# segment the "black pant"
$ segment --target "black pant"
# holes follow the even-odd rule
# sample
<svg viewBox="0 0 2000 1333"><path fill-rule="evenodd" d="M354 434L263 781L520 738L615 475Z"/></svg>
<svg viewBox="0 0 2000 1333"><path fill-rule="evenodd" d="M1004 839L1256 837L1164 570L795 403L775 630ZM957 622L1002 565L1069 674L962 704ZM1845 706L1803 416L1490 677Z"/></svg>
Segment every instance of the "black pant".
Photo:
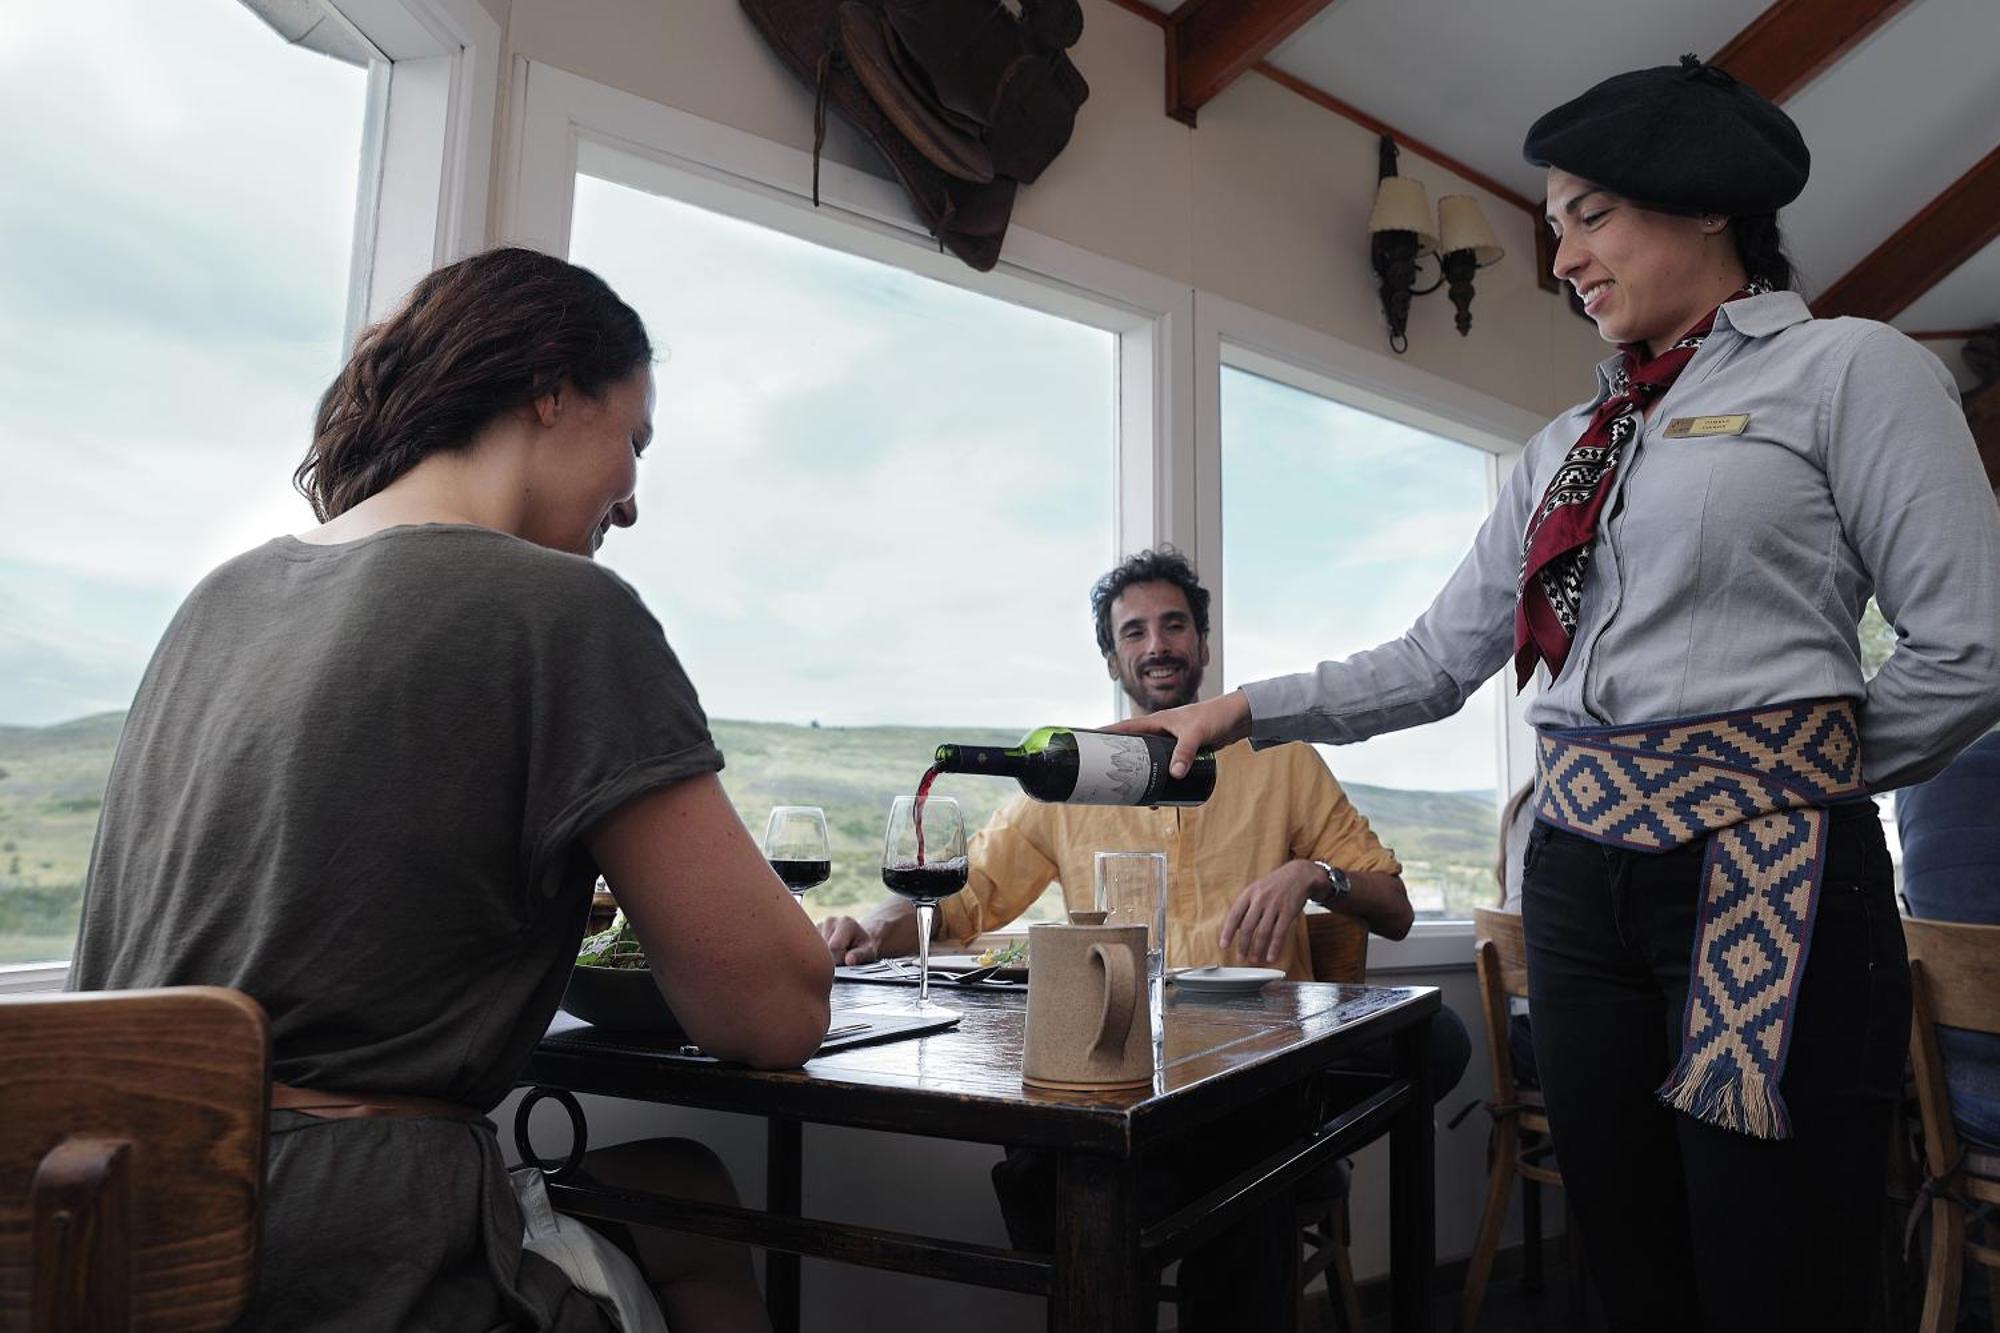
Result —
<svg viewBox="0 0 2000 1333"><path fill-rule="evenodd" d="M1704 843L1657 855L1620 851L1538 823L1528 843L1523 905L1535 1054L1561 1168L1587 1263L1614 1330L1680 1330L1827 1333L1868 1327L1875 1284L1891 1111L1901 1088L1910 1021L1910 983L1889 858L1872 802L1832 809L1822 886L1781 1084L1793 1137L1772 1142L1714 1127L1666 1108L1655 1096L1679 1055L1699 902Z"/></svg>

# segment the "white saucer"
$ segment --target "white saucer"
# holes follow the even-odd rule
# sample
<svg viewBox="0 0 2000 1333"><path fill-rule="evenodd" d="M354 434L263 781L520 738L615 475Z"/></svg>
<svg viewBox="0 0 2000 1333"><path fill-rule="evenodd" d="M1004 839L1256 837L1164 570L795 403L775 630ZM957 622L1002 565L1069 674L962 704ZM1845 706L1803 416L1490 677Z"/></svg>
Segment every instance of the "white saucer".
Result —
<svg viewBox="0 0 2000 1333"><path fill-rule="evenodd" d="M1190 992L1222 993L1255 991L1274 981L1283 980L1283 970L1268 968L1232 967L1215 966L1187 970L1171 978L1174 985Z"/></svg>

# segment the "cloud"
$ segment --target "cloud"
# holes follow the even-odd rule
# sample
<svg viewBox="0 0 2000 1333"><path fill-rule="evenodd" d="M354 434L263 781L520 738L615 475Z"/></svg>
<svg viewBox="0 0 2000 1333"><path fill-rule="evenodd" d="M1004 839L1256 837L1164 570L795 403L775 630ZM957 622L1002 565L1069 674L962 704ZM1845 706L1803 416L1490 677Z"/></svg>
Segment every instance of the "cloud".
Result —
<svg viewBox="0 0 2000 1333"><path fill-rule="evenodd" d="M33 258L0 270L9 310L23 320L113 317L212 341L338 336L345 302L324 303L324 274L347 268L360 151L366 72L287 46L238 4L161 6L128 1L100 5L14 7L17 43L0 51L0 112L16 130L3 150L11 204L0 218L0 238L9 253Z"/></svg>
<svg viewBox="0 0 2000 1333"><path fill-rule="evenodd" d="M137 590L122 582L96 580L29 563L0 560L0 724L41 725L103 710L123 708L130 702L140 676L179 599L178 593Z"/></svg>
<svg viewBox="0 0 2000 1333"><path fill-rule="evenodd" d="M1087 612L1087 589L1111 562L1116 349L1110 335L616 184L580 181L571 257L600 273L636 307L668 354L658 370L657 443L641 467L640 526L611 536L602 554L656 608L714 715L852 724L914 722L1019 724L1104 720L1113 709Z"/></svg>
<svg viewBox="0 0 2000 1333"><path fill-rule="evenodd" d="M10 6L0 30L0 114L13 129L0 143L7 206L0 210L0 624L0 721L52 720L127 703L172 606L207 569L248 546L311 522L288 477L306 445L314 402L338 367L365 106L366 72L284 44L240 4L101 3Z"/></svg>
<svg viewBox="0 0 2000 1333"><path fill-rule="evenodd" d="M1225 368L1223 387L1223 508L1225 657L1229 684L1309 670L1321 660L1338 660L1402 635L1456 568L1489 510L1486 454L1270 380ZM1350 746L1325 748L1329 765L1345 780L1419 789L1483 788L1497 785L1498 689L1489 683L1454 717Z"/></svg>

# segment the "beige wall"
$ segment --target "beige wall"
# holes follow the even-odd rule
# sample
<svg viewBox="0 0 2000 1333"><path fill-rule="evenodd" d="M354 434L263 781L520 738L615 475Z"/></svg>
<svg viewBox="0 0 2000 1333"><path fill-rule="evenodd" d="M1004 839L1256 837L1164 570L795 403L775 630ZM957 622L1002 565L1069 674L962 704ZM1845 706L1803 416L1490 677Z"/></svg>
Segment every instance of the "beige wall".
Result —
<svg viewBox="0 0 2000 1333"><path fill-rule="evenodd" d="M1016 204L1016 224L1374 350L1386 350L1386 338L1367 255L1365 226L1376 176L1374 135L1256 74L1244 77L1202 112L1193 131L1164 115L1162 35L1155 25L1104 0L1085 0L1087 29L1073 56L1092 87L1069 147ZM761 41L734 0L483 0L507 26L507 51L802 150L811 148L811 96ZM1442 292L1414 303L1408 359L1413 365L1539 413L1553 413L1591 391L1589 368L1605 351L1593 330L1534 282L1532 225L1525 214L1412 153L1403 154L1403 171L1422 180L1433 196L1463 191L1476 194L1508 252L1503 262L1480 273L1471 335L1460 338ZM832 154L879 173L864 144L843 136L829 142Z"/></svg>

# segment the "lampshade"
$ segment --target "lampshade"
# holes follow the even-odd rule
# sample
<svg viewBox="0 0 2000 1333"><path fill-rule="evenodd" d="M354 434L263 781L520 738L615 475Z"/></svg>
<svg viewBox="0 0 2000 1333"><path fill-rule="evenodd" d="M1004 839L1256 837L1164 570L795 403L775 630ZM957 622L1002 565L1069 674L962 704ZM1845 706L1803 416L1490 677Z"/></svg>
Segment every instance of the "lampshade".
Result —
<svg viewBox="0 0 2000 1333"><path fill-rule="evenodd" d="M1448 195L1440 198L1439 209L1441 240L1438 249L1442 255L1464 250L1473 250L1476 263L1482 267L1498 261L1504 253L1475 199L1467 195Z"/></svg>
<svg viewBox="0 0 2000 1333"><path fill-rule="evenodd" d="M1432 228L1427 197L1422 184L1410 178L1399 176L1385 176L1379 181L1377 194L1369 225L1370 233L1397 230L1416 232L1420 250L1435 250L1438 238Z"/></svg>

